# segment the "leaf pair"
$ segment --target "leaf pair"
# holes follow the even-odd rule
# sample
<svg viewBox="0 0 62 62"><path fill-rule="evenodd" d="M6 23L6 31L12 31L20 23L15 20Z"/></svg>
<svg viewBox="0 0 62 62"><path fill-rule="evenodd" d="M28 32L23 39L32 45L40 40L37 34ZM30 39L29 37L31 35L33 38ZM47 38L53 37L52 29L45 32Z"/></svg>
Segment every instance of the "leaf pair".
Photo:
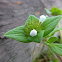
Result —
<svg viewBox="0 0 62 62"><path fill-rule="evenodd" d="M4 34L6 35L3 36L14 39L18 41L26 43L31 42L35 42L40 43L43 37L44 35L44 37L51 33L54 29L62 17L62 16L55 16L53 17L47 17L45 21L44 20L44 24L43 22L42 24L45 29L42 30L37 34L38 35L34 37L28 36L26 36L24 30L25 25L24 26L20 26L15 28L11 30ZM40 20L36 17L32 15L30 16L29 17L26 22L25 24L26 24L30 22L28 21L38 20L38 21ZM42 27L40 28L42 29Z"/></svg>
<svg viewBox="0 0 62 62"><path fill-rule="evenodd" d="M62 56L62 44L54 43L52 43L58 40L58 38L53 36L49 38L48 41L49 42L43 42L48 46L49 46L50 49L55 53Z"/></svg>
<svg viewBox="0 0 62 62"><path fill-rule="evenodd" d="M27 43L31 42L35 42L40 43L42 39L44 32L44 30L42 30L35 36L34 37L30 36L26 36L24 30L25 25L23 26L20 26L13 29L4 34L4 36L9 38L14 39L21 42ZM29 21L33 21L35 19L36 20L40 20L38 18L32 15L30 16L29 17L26 22L25 24L27 24Z"/></svg>

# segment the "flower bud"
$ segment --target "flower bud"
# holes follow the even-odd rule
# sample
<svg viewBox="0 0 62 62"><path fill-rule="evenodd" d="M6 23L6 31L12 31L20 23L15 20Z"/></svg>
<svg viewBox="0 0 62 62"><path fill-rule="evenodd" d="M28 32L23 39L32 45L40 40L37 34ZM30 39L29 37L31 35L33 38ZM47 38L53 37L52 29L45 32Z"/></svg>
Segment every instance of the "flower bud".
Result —
<svg viewBox="0 0 62 62"><path fill-rule="evenodd" d="M36 20L34 19L28 22L27 23L26 25L25 23L24 31L26 36L30 36L30 33L33 29L37 31L37 33L43 29L43 27L41 23L39 23L39 20Z"/></svg>
<svg viewBox="0 0 62 62"><path fill-rule="evenodd" d="M42 15L41 14L39 21L39 22L43 23L46 19L46 16Z"/></svg>
<svg viewBox="0 0 62 62"><path fill-rule="evenodd" d="M32 36L32 37L37 35L37 32L34 28L32 31L31 29L30 36Z"/></svg>

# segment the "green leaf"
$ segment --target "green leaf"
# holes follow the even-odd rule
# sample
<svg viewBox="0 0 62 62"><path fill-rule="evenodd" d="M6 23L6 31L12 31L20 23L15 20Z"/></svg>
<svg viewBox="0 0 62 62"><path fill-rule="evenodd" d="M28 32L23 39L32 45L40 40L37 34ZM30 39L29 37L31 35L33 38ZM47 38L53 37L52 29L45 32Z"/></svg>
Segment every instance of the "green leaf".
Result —
<svg viewBox="0 0 62 62"><path fill-rule="evenodd" d="M51 37L48 39L48 43L52 43L58 40L58 38L56 37Z"/></svg>
<svg viewBox="0 0 62 62"><path fill-rule="evenodd" d="M49 11L46 7L45 10L48 15L52 14L51 13L51 11Z"/></svg>
<svg viewBox="0 0 62 62"><path fill-rule="evenodd" d="M20 26L18 27L17 27L11 30L4 34L4 36L9 38L14 39L18 41L26 43L30 42L27 38L24 33L24 26Z"/></svg>
<svg viewBox="0 0 62 62"><path fill-rule="evenodd" d="M49 46L52 51L57 54L62 56L62 44L54 43L49 43L45 41L44 42L45 44Z"/></svg>
<svg viewBox="0 0 62 62"><path fill-rule="evenodd" d="M54 35L54 33L60 30L62 30L62 27L58 28L57 28L52 31L48 36L48 37Z"/></svg>
<svg viewBox="0 0 62 62"><path fill-rule="evenodd" d="M39 19L33 15L30 15L26 21L25 24L27 24L29 22L35 20L33 21L38 20L39 22Z"/></svg>
<svg viewBox="0 0 62 62"><path fill-rule="evenodd" d="M54 7L52 7L51 11L52 15L62 15L62 10L58 8Z"/></svg>
<svg viewBox="0 0 62 62"><path fill-rule="evenodd" d="M28 37L29 41L40 43L43 37L44 31L45 30L41 30L37 35L37 36L32 37L30 36Z"/></svg>
<svg viewBox="0 0 62 62"><path fill-rule="evenodd" d="M56 16L52 17L49 17L46 19L47 20L43 22L44 28L45 26L45 31L44 36L46 36L51 32L52 32L62 17L62 16Z"/></svg>
<svg viewBox="0 0 62 62"><path fill-rule="evenodd" d="M49 44L50 49L55 53L62 56L62 44L58 44L54 43L56 44Z"/></svg>

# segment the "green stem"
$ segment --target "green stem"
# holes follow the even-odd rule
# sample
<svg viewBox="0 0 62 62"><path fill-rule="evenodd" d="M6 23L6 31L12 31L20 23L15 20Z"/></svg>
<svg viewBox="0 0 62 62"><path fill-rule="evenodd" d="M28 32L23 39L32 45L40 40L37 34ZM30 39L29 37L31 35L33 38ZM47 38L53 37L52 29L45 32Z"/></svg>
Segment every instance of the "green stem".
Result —
<svg viewBox="0 0 62 62"><path fill-rule="evenodd" d="M35 57L34 55L34 59L33 62L37 61L36 60L36 58L38 58L40 54L41 48L43 45L43 42L41 42L39 46L38 51L37 50ZM43 49L44 48L42 48L42 49Z"/></svg>

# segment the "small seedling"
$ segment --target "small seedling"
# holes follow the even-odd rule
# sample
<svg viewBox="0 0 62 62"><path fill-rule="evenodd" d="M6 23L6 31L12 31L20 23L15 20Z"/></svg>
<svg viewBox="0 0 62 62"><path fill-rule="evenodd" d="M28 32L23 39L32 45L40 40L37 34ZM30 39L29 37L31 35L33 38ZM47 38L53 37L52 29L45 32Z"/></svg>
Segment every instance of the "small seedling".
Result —
<svg viewBox="0 0 62 62"><path fill-rule="evenodd" d="M54 33L60 30L62 30L62 27L58 28L55 28L57 24L58 24L62 17L62 15L57 16L47 17L43 15L40 16L40 18L35 17L34 15L30 15L27 20L26 19L25 25L17 27L11 30L4 34L4 36L9 38L14 39L20 42L28 43L33 42L39 43L44 42L44 44L46 44L54 53L62 56L62 44L54 43L54 42L58 40L58 38L52 35L56 34ZM43 41L43 39L44 39L44 40Z"/></svg>

